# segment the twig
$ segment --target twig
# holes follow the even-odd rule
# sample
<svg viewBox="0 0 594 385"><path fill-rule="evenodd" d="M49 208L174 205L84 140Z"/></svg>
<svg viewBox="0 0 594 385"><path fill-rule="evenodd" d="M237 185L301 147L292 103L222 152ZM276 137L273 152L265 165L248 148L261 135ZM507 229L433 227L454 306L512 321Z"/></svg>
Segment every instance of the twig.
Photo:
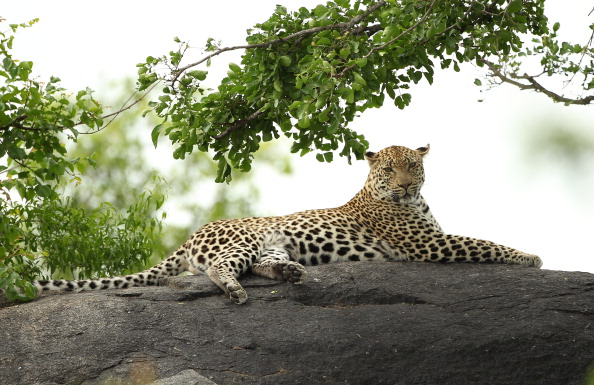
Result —
<svg viewBox="0 0 594 385"><path fill-rule="evenodd" d="M141 101L161 82L157 81L140 97L130 104L126 106L126 105L132 98L136 93L136 92L131 95L130 96L118 111L102 116L101 119L105 119L113 117L110 121L98 129L93 131L85 132L81 132L78 134L84 135L93 134L101 131L104 129L116 119L119 114L127 110L128 110ZM43 128L37 128L24 126L20 123L29 117L27 115L23 115L16 118L10 123L4 126L0 127L0 131L5 131L12 127L23 130L36 131L43 131ZM72 127L76 127L85 123L79 122ZM58 127L59 129L63 129L66 127Z"/></svg>
<svg viewBox="0 0 594 385"><path fill-rule="evenodd" d="M113 112L113 113L102 116L101 119L106 119L112 117L112 119L100 128L96 130L87 132L80 132L81 135L93 134L101 131L111 124L117 117L121 113L128 110L141 101L161 82L157 81L140 97L130 104L126 106L127 103L132 99L136 92L131 95L123 104L121 108L117 111ZM82 122L78 122L75 126L83 124Z"/></svg>
<svg viewBox="0 0 594 385"><path fill-rule="evenodd" d="M0 127L0 131L4 131L9 129L9 128L13 127L24 130L37 131L41 130L42 129L31 127L24 126L20 123L26 119L27 119L28 115L21 115L13 120L12 122L4 126Z"/></svg>
<svg viewBox="0 0 594 385"><path fill-rule="evenodd" d="M587 50L588 49L584 49L584 51L581 56L579 61L577 64L578 67L581 67L581 65L586 54ZM585 47L588 48L592 43L594 39L594 31L593 31ZM573 80L577 74L577 72L575 72L568 81L567 81L565 86L570 85Z"/></svg>
<svg viewBox="0 0 594 385"><path fill-rule="evenodd" d="M574 99L565 97L547 89L538 82L536 81L535 76L531 76L527 74L521 75L507 75L501 71L495 63L483 58L478 58L479 61L487 66L491 72L503 82L511 84L523 90L531 90L545 94L554 101L577 105L587 105L594 102L594 95ZM513 79L519 79L526 80L529 84L524 83Z"/></svg>
<svg viewBox="0 0 594 385"><path fill-rule="evenodd" d="M245 49L260 48L278 44L293 39L308 36L325 30L338 29L351 29L372 13L386 4L385 0L382 0L367 8L364 12L348 21L329 25L302 30L287 36L276 39L271 41L247 45L241 45L222 48L204 57L198 61L187 65L177 70L171 82L171 83L175 83L181 74L190 68L198 65L212 58L225 52L241 49Z"/></svg>
<svg viewBox="0 0 594 385"><path fill-rule="evenodd" d="M259 110L251 114L244 119L238 120L229 125L222 133L213 136L214 139L220 139L224 137L234 131L244 126L251 121L255 119L259 116L265 111L263 110Z"/></svg>

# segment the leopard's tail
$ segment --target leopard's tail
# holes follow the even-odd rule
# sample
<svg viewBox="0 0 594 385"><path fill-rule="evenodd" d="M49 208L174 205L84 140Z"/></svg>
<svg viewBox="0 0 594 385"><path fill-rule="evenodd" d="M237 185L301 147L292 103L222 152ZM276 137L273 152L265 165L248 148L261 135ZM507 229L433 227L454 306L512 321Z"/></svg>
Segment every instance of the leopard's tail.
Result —
<svg viewBox="0 0 594 385"><path fill-rule="evenodd" d="M158 264L144 271L124 276L107 278L102 278L82 280L37 280L32 283L39 291L56 290L69 291L96 290L125 288L137 286L150 286L157 285L159 278L169 276L174 276L188 270L188 263L186 257L186 250L182 248L169 257Z"/></svg>

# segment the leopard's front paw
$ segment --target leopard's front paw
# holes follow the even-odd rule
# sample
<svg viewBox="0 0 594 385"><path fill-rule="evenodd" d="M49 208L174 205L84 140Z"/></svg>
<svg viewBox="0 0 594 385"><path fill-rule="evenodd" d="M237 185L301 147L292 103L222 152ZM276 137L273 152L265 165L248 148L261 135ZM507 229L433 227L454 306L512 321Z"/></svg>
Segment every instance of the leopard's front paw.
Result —
<svg viewBox="0 0 594 385"><path fill-rule="evenodd" d="M304 282L307 272L305 268L300 264L296 262L288 262L283 266L282 273L283 279L290 283L297 284L301 284Z"/></svg>
<svg viewBox="0 0 594 385"><path fill-rule="evenodd" d="M229 297L234 303L238 304L242 304L246 302L248 298L247 293L242 287L241 285L237 284L232 284L227 286L227 293Z"/></svg>

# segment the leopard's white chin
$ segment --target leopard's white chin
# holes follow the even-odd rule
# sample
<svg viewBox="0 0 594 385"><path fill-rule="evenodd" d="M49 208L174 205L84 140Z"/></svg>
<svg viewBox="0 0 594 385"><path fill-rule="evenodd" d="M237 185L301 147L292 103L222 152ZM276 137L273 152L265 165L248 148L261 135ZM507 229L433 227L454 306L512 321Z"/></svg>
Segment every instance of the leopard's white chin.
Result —
<svg viewBox="0 0 594 385"><path fill-rule="evenodd" d="M403 194L405 195L400 196L397 194L392 194L392 196L391 197L394 202L399 203L409 203L414 201L418 198L417 197L408 193Z"/></svg>

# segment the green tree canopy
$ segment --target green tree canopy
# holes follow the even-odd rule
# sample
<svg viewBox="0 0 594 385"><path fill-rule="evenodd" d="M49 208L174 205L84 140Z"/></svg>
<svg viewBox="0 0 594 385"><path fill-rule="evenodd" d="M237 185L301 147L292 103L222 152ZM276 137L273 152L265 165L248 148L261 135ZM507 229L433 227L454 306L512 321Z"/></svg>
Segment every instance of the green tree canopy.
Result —
<svg viewBox="0 0 594 385"><path fill-rule="evenodd" d="M212 37L206 43L207 55L201 58L188 58L188 44L176 38L180 48L160 57L149 57L139 67L139 89L143 90L162 81L161 93L150 105L163 121L153 129L153 140L164 134L176 145L174 157L182 159L196 149L200 151L212 150L218 165L217 181L229 180L231 167L246 171L250 169L252 155L261 144L283 135L293 140L292 152L303 154L316 150L318 161L332 161L335 150L343 156L361 159L368 145L363 136L349 129L348 125L357 115L368 109L382 107L387 96L399 108L405 108L411 101L410 87L422 81L432 84L436 68L459 70L462 63L469 62L488 69L492 85L504 82L543 93L559 103L588 104L594 101L594 95L585 95L572 99L542 86L537 79L541 75L580 79L582 91L590 91L594 87L592 59L594 52L589 46L557 41L558 23L551 26L544 12L544 0L479 0L457 1L421 0L338 0L325 2L312 9L301 8L293 13L279 5L270 18L248 30L245 45L222 48ZM238 49L245 50L240 64L230 63L227 75L216 89L207 89L202 85L208 75L207 68L217 56ZM533 75L525 74L523 66L529 56L539 58L541 70Z"/></svg>

